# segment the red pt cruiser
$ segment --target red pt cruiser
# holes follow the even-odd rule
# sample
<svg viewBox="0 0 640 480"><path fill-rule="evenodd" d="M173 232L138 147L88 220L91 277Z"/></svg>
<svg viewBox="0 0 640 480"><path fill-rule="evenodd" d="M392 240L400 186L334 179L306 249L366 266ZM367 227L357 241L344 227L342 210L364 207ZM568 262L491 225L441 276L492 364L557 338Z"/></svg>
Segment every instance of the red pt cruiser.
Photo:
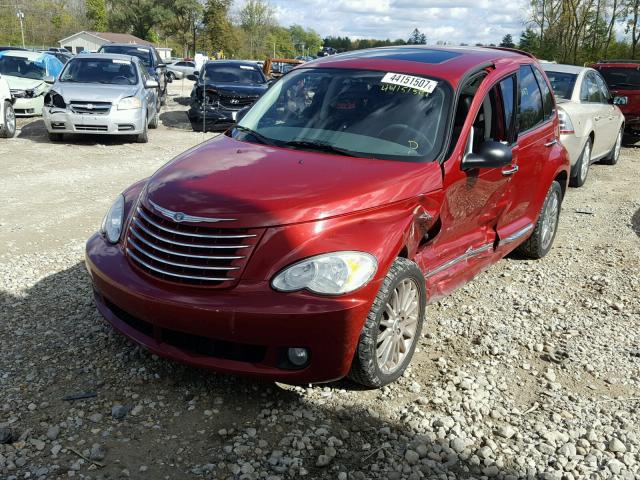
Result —
<svg viewBox="0 0 640 480"><path fill-rule="evenodd" d="M87 242L86 257L99 311L118 331L159 355L216 371L254 375L290 383L324 382L347 376L367 386L384 386L399 377L410 362L420 335L427 303L461 285L516 248L527 257L542 258L552 247L569 172L568 155L558 141L558 120L548 80L535 59L517 51L475 48L432 48L411 46L367 50L325 58L296 68L273 85L231 130L178 156L150 177L128 188L112 205L100 231Z"/></svg>

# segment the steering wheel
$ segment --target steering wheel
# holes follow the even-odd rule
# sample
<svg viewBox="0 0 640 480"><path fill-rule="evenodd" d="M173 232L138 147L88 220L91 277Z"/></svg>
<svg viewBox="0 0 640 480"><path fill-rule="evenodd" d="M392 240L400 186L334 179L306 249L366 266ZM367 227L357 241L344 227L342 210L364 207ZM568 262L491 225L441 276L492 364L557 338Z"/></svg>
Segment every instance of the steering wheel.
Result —
<svg viewBox="0 0 640 480"><path fill-rule="evenodd" d="M429 150L433 149L434 145L432 140L419 131L406 125L407 124L394 123L396 124L387 125L378 132L377 137L403 145L407 145L409 149L417 151L419 150L424 151L421 146L426 144Z"/></svg>

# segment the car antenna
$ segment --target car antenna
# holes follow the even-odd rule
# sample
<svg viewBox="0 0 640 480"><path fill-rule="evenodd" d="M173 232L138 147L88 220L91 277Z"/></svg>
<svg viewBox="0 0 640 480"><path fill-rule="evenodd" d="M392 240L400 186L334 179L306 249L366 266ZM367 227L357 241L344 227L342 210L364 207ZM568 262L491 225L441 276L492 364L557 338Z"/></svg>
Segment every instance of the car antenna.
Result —
<svg viewBox="0 0 640 480"><path fill-rule="evenodd" d="M206 67L206 60L202 68L202 76L203 84L202 93L203 97L202 101L203 111L203 119L202 138L203 143L205 139L206 127ZM199 82L199 78L195 81Z"/></svg>

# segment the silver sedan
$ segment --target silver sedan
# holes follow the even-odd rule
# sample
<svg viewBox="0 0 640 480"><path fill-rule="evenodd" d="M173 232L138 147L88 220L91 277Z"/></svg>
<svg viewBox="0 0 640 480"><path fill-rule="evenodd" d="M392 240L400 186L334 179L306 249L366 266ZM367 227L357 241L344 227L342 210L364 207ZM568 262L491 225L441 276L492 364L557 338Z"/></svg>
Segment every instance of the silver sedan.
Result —
<svg viewBox="0 0 640 480"><path fill-rule="evenodd" d="M88 54L75 57L68 62L57 80L50 77L44 80L53 85L45 98L43 117L51 141L61 140L64 134L90 134L129 135L135 138L138 143L148 142L148 128L157 128L159 121L160 103L158 97L158 82L150 77L147 71L135 56L113 54Z"/></svg>

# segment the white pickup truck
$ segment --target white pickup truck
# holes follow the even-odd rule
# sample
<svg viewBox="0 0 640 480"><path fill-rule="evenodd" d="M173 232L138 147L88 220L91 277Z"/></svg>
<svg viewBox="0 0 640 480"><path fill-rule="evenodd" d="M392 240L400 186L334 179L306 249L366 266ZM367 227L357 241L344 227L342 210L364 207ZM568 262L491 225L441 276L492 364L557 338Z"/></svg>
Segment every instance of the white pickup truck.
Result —
<svg viewBox="0 0 640 480"><path fill-rule="evenodd" d="M16 120L13 105L14 101L11 94L7 81L0 74L0 138L12 138L16 132Z"/></svg>

